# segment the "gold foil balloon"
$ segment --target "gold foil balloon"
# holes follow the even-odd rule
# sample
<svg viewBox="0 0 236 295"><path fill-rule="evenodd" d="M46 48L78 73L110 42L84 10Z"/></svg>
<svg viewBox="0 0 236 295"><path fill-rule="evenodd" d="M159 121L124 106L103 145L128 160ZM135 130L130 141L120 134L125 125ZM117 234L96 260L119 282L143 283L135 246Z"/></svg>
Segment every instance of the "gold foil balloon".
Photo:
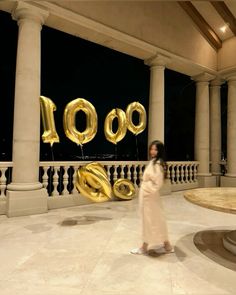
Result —
<svg viewBox="0 0 236 295"><path fill-rule="evenodd" d="M107 173L104 167L99 163L95 162L92 162L86 165L87 170L88 169L93 169L97 170L105 176L103 177L107 177Z"/></svg>
<svg viewBox="0 0 236 295"><path fill-rule="evenodd" d="M144 131L146 127L146 112L144 107L138 102L134 102L130 104L129 104L126 110L127 126L127 127L133 134L137 135ZM133 112L136 111L139 113L139 123L138 125L134 125L132 118Z"/></svg>
<svg viewBox="0 0 236 295"><path fill-rule="evenodd" d="M127 131L126 116L125 112L122 110L117 108L115 109L114 109L107 114L104 125L104 131L106 139L114 144L116 144L120 141L125 137ZM116 117L118 120L118 128L116 132L115 134L112 129L112 125L113 121Z"/></svg>
<svg viewBox="0 0 236 295"><path fill-rule="evenodd" d="M52 100L44 96L40 96L40 103L44 132L42 135L42 139L44 143L50 143L51 147L56 142L57 144L60 140L56 130L54 116L53 112L56 111L56 106Z"/></svg>
<svg viewBox="0 0 236 295"><path fill-rule="evenodd" d="M107 178L107 173L105 169L100 163L92 162L86 165L86 169L89 171L93 171L95 174L97 170L99 174L103 174L104 177ZM89 175L87 175L87 179L90 184L93 188L99 189L101 186L99 182L96 182L94 178Z"/></svg>
<svg viewBox="0 0 236 295"><path fill-rule="evenodd" d="M115 196L121 199L131 199L134 197L135 193L135 189L134 185L130 180L121 178L117 180L116 180L113 186L113 192Z"/></svg>
<svg viewBox="0 0 236 295"><path fill-rule="evenodd" d="M95 136L97 132L97 115L96 111L94 107L91 103L84 99L80 98L78 98L68 103L65 108L63 118L63 124L64 130L66 135L69 139L77 144L82 145L92 140ZM82 111L85 113L86 117L86 129L82 132L78 131L76 128L76 124L75 122L76 118L76 114L78 111Z"/></svg>
<svg viewBox="0 0 236 295"><path fill-rule="evenodd" d="M84 196L90 199L95 202L103 202L107 201L112 198L111 197L112 193L112 189L105 170L100 164L96 163L90 163L78 169L77 176L76 186L80 193Z"/></svg>

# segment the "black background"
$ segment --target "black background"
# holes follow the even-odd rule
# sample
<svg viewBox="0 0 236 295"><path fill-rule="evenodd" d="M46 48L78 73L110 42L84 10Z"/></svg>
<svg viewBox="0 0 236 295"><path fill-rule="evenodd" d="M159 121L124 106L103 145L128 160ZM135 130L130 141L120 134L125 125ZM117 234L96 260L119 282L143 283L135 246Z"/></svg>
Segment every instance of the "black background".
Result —
<svg viewBox="0 0 236 295"><path fill-rule="evenodd" d="M120 108L125 110L128 104L134 101L139 101L148 110L150 72L148 67L141 60L96 44L44 26L42 30L42 49L41 94L52 99L56 105L55 119L57 131L60 137L60 143L53 145L55 160L75 160L80 159L81 153L80 148L65 136L62 123L63 113L66 104L76 98L85 98L95 106L98 116L98 133L92 141L84 145L84 155L93 159L107 159L115 154L115 146L105 139L103 128L105 118L108 112L115 108ZM187 76L165 69L165 142L168 160L193 160L194 144L195 96L195 83ZM11 160L12 148L14 93L16 57L18 27L9 14L4 12L0 12L0 34L1 38L0 55L0 127L0 161ZM137 160L136 153L135 136L128 131L126 136L118 145L117 149L118 160ZM222 85L222 151L226 153L226 118L227 110L226 106L227 86ZM145 160L147 155L147 129L138 136L138 143L140 160ZM51 160L51 153L49 144L44 144L41 140L40 155L41 160ZM85 116L79 111L77 118L77 126L79 130L83 130L85 123Z"/></svg>

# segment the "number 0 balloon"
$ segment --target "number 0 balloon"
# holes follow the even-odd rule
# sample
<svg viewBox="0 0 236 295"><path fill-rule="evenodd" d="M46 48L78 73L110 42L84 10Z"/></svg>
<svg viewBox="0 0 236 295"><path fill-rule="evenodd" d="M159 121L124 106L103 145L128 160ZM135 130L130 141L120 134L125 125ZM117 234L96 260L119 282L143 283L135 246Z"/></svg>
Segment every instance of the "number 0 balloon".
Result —
<svg viewBox="0 0 236 295"><path fill-rule="evenodd" d="M97 115L96 111L94 107L91 103L84 99L80 98L74 100L67 104L64 111L63 122L64 130L67 137L72 141L80 145L82 145L92 140L95 136L97 132ZM82 111L85 113L86 117L86 129L82 132L81 132L76 129L76 125L75 121L76 119L76 115L78 111Z"/></svg>
<svg viewBox="0 0 236 295"><path fill-rule="evenodd" d="M127 126L130 131L134 134L137 135L144 131L146 127L146 112L144 107L138 102L134 102L130 104L129 104L126 110ZM136 111L139 113L139 124L137 125L134 124L132 118L133 112Z"/></svg>
<svg viewBox="0 0 236 295"><path fill-rule="evenodd" d="M107 201L112 198L112 191L115 196L121 199L127 199L125 200L132 199L135 195L135 186L130 180L122 178L116 180L114 184L112 189L108 176L107 172L101 164L94 162L84 165L78 169L77 174L76 187L80 194L90 199L95 202L103 202Z"/></svg>
<svg viewBox="0 0 236 295"><path fill-rule="evenodd" d="M125 137L127 131L126 116L124 111L118 108L114 109L107 114L104 125L104 131L106 139L114 144L116 144L120 141ZM113 121L116 117L118 120L118 128L116 132L114 133L112 129L112 125Z"/></svg>
<svg viewBox="0 0 236 295"><path fill-rule="evenodd" d="M112 198L111 197L112 193L112 189L105 170L99 163L90 163L78 169L77 176L76 186L79 192L84 196L90 199L95 202L103 202L107 201Z"/></svg>
<svg viewBox="0 0 236 295"><path fill-rule="evenodd" d="M121 199L124 199L129 200L133 198L135 194L135 188L133 183L128 179L121 178L117 180L116 180L113 186L113 192L115 196Z"/></svg>

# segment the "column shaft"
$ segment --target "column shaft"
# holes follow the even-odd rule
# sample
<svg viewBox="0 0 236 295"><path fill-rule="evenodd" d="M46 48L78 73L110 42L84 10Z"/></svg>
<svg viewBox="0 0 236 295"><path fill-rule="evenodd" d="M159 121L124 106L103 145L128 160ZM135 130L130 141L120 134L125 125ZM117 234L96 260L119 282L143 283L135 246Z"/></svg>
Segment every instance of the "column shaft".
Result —
<svg viewBox="0 0 236 295"><path fill-rule="evenodd" d="M198 81L196 84L196 104L195 127L195 159L199 162L198 173L199 176L210 176L209 169L209 91L208 82L204 82Z"/></svg>
<svg viewBox="0 0 236 295"><path fill-rule="evenodd" d="M165 67L163 66L153 65L155 66L151 66L150 89L149 106L149 110L148 133L148 141L149 145L153 140L159 140L163 142L164 142L164 134L165 136L164 129L164 93L164 73Z"/></svg>
<svg viewBox="0 0 236 295"><path fill-rule="evenodd" d="M236 177L236 76L235 79L229 80L228 85L228 96L227 117L228 115L227 122L227 174L226 176L232 177Z"/></svg>
<svg viewBox="0 0 236 295"><path fill-rule="evenodd" d="M220 169L221 153L221 106L220 85L216 85L212 84L210 88L210 151L211 167L211 171L213 175L220 175L221 173Z"/></svg>
<svg viewBox="0 0 236 295"><path fill-rule="evenodd" d="M13 143L13 167L12 182L7 189L16 190L32 190L41 188L42 186L38 179L39 175L40 121L40 105L39 101L40 91L40 68L41 62L40 58L41 50L41 40L42 14L37 14L37 11L31 9L25 4L19 4L13 16L18 20L19 29L18 38L16 72L15 91L14 114Z"/></svg>
<svg viewBox="0 0 236 295"><path fill-rule="evenodd" d="M25 20L20 21L19 32L17 56L16 81L15 86L14 124L13 143L13 166L14 164L12 179L13 183L19 184L28 183L28 189L36 189L42 186L38 182L39 152L40 124L40 104L39 104L40 88L40 25L31 21ZM23 189L27 189L26 184Z"/></svg>
<svg viewBox="0 0 236 295"><path fill-rule="evenodd" d="M12 17L17 20L19 26L16 71L15 92L14 115L13 144L13 166L12 183L7 186L7 213L8 217L42 213L47 212L47 193L39 181L39 153L40 145L39 141L40 137L40 105L39 101L40 91L40 66L41 38L40 34L43 21L47 17L48 13L39 8L33 7L29 4L24 2L18 2Z"/></svg>

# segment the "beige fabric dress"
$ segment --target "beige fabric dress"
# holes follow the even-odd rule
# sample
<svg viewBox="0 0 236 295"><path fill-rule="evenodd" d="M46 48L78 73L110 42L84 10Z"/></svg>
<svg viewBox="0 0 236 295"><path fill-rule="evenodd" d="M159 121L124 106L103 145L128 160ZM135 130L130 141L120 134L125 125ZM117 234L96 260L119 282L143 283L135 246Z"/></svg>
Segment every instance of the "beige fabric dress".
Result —
<svg viewBox="0 0 236 295"><path fill-rule="evenodd" d="M148 244L149 249L157 248L163 245L164 241L168 241L168 234L165 216L162 205L159 191L164 182L163 169L158 161L155 165L152 160L151 160L146 168L144 172L143 179L140 190L139 195L139 201L141 217L142 225L142 236L143 242Z"/></svg>

